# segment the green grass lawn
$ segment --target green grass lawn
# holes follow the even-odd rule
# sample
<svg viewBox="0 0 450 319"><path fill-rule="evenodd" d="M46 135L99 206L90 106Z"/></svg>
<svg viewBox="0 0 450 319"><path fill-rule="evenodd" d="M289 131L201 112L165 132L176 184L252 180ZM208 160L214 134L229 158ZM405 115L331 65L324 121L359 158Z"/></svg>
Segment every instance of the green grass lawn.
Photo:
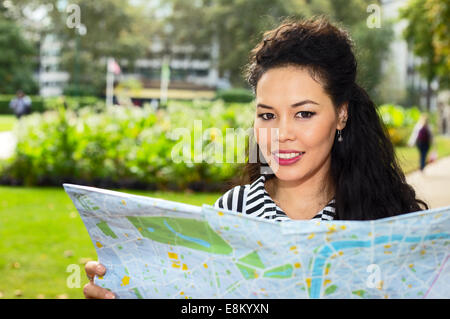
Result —
<svg viewBox="0 0 450 319"><path fill-rule="evenodd" d="M12 130L14 126L17 121L16 117L13 115L0 115L0 132L4 131L8 131Z"/></svg>
<svg viewBox="0 0 450 319"><path fill-rule="evenodd" d="M420 154L417 148L413 147L396 147L396 153L398 158L401 166L405 174L407 174L416 170L420 168L419 162ZM450 155L450 138L442 136L437 136L434 141L434 145L432 145L431 150L435 149L438 155L438 159Z"/></svg>
<svg viewBox="0 0 450 319"><path fill-rule="evenodd" d="M83 298L82 288L87 281L84 271L84 263L88 260L97 260L97 254L82 221L70 199L62 188L26 188L6 187L0 186L0 279L0 295L4 298ZM212 205L221 194L209 193L191 194L183 193L126 191L133 194L144 195L198 205L205 203ZM70 264L80 265L81 275L81 288L68 288L66 284L67 277L71 274L65 271Z"/></svg>

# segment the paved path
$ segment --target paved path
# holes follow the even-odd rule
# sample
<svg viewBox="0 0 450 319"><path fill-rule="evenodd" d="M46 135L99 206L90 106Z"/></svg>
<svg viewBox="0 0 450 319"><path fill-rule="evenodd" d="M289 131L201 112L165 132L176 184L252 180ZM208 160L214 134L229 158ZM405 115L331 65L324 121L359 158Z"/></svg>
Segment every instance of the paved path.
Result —
<svg viewBox="0 0 450 319"><path fill-rule="evenodd" d="M450 206L450 156L439 160L426 166L423 173L419 171L414 172L406 176L408 183L413 186L416 191L417 198L424 200L431 208L435 208L445 206ZM0 159L4 159L10 157L12 154L16 145L16 138L12 132L0 132Z"/></svg>
<svg viewBox="0 0 450 319"><path fill-rule="evenodd" d="M416 197L423 200L432 208L436 208L444 206L450 206L450 157L446 157L437 160L436 162L429 164L425 167L423 173L419 171L414 172L406 176L408 182L416 191Z"/></svg>
<svg viewBox="0 0 450 319"><path fill-rule="evenodd" d="M17 142L15 135L10 131L6 131L8 132L0 132L0 159L5 159L10 157L13 153Z"/></svg>

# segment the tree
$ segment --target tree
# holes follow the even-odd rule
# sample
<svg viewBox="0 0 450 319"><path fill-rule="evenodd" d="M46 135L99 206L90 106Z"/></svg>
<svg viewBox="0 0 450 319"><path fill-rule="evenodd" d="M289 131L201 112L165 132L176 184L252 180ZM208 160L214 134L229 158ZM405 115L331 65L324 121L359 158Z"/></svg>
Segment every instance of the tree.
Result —
<svg viewBox="0 0 450 319"><path fill-rule="evenodd" d="M383 76L383 70L382 65L389 53L389 45L393 38L392 24L384 20L382 28L368 29L365 21L354 24L351 28L351 33L355 43L356 54L358 61L358 69L357 80L368 92L376 104L386 102L381 100L382 94L379 94L381 84Z"/></svg>
<svg viewBox="0 0 450 319"><path fill-rule="evenodd" d="M450 10L448 7L448 2L444 0L410 0L405 8L400 11L400 17L408 20L408 25L404 31L404 36L412 48L413 53L422 59L422 63L418 67L418 71L425 79L427 83L426 100L426 110L430 110L432 91L431 84L433 80L437 79L442 87L448 87L449 83L449 77L450 65L448 60L449 44L448 22L450 18ZM447 8L441 11L440 8Z"/></svg>
<svg viewBox="0 0 450 319"><path fill-rule="evenodd" d="M331 21L338 23L349 30L358 48L360 69L358 77L370 94L374 96L381 77L381 64L388 49L392 34L390 25L386 24L380 29L370 29L365 25L368 14L366 10L369 5L380 1L360 0L335 0L331 1L323 0L200 0L196 1L174 0L167 0L171 7L171 12L165 20L173 28L168 36L177 44L192 44L200 49L210 46L214 34L218 39L220 50L219 72L222 77L228 71L231 82L236 86L246 86L241 74L242 67L247 61L249 52L260 40L264 31L276 27L284 17L306 18L315 15L323 14L329 17Z"/></svg>
<svg viewBox="0 0 450 319"><path fill-rule="evenodd" d="M0 51L0 93L12 94L20 89L29 94L33 94L37 92L37 85L33 78L33 59L37 52L30 41L24 37L22 29L18 26L16 22L7 16L5 17L7 11L4 7L0 7L0 48L2 48Z"/></svg>
<svg viewBox="0 0 450 319"><path fill-rule="evenodd" d="M72 22L74 11L69 11L67 6L61 6L54 0L54 9L50 13L52 20L52 28L47 32L57 34L63 45L61 60L61 67L70 74L69 87L77 89L82 93L101 95L105 92L106 59L112 57L119 61L124 70L132 70L136 59L145 56L151 40L150 35L154 29L143 7L130 4L128 0L104 0L100 1L84 0L71 1L70 5L78 5L80 9L79 25L74 27Z"/></svg>
<svg viewBox="0 0 450 319"><path fill-rule="evenodd" d="M450 88L450 58L449 60L450 52L450 6L448 1L438 0L426 0L427 15L432 29L433 38L432 36L432 43L435 50L436 60L442 61L437 68L437 72L439 79L441 88Z"/></svg>
<svg viewBox="0 0 450 319"><path fill-rule="evenodd" d="M221 76L228 72L231 82L236 86L246 86L241 74L242 67L247 60L249 52L259 41L263 31L273 27L281 21L282 17L291 16L304 16L312 11L306 0L294 1L286 0L201 0L192 2L180 0L168 0L172 13L163 21L170 25L172 30L168 36L172 39L174 44L181 45L189 43L198 48L198 52L204 52L208 50L214 37L218 40L220 49L219 72ZM324 1L311 1L315 3ZM299 10L304 10L297 14Z"/></svg>

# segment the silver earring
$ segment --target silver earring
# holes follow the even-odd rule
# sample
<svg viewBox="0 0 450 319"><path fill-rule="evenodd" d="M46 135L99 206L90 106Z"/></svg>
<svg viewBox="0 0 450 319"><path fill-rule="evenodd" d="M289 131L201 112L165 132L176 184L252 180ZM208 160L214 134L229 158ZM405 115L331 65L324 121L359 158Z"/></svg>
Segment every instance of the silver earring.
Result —
<svg viewBox="0 0 450 319"><path fill-rule="evenodd" d="M338 142L342 142L343 140L341 131L343 130L338 130Z"/></svg>

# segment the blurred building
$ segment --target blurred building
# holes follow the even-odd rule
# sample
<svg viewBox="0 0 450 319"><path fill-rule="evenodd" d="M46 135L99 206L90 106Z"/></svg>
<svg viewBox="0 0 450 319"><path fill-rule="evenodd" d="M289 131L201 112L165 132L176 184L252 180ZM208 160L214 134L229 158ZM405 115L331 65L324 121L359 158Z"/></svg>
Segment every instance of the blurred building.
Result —
<svg viewBox="0 0 450 319"><path fill-rule="evenodd" d="M50 34L43 37L40 44L40 66L38 78L40 95L44 97L53 96L58 96L63 94L63 90L69 79L69 75L67 72L61 71L60 67L61 51L61 44L55 36Z"/></svg>
<svg viewBox="0 0 450 319"><path fill-rule="evenodd" d="M158 99L160 94L159 89L161 85L161 70L163 61L165 56L169 57L170 73L170 80L168 88L168 98L190 99L195 98L213 98L217 89L225 89L230 87L229 77L227 76L220 78L218 69L219 49L217 41L212 41L212 45L200 52L192 45L178 46L172 47L169 53L165 47L163 39L154 38L149 49L148 57L139 59L136 61L133 69L129 69L124 61L120 62L123 72L119 80L124 81L132 79L138 79L142 85L142 89L136 90L133 97L146 100L154 99Z"/></svg>
<svg viewBox="0 0 450 319"><path fill-rule="evenodd" d="M193 95L202 98L212 98L216 89L222 89L230 87L229 78L219 78L217 65L219 50L217 45L213 42L210 48L206 48L200 55L193 46L174 47L170 53L170 71L169 98L189 98ZM159 93L162 61L167 52L164 48L162 40L155 38L149 48L148 57L139 59L135 63L133 69L127 67L126 61L118 61L123 71L119 80L124 81L131 79L139 80L142 84L142 90L139 90L139 99L154 99L159 97ZM60 70L61 44L55 36L50 34L45 36L41 41L40 50L40 69L38 77L41 96L57 96L63 94L63 90L69 79L69 74ZM196 57L192 58L194 51Z"/></svg>
<svg viewBox="0 0 450 319"><path fill-rule="evenodd" d="M437 120L437 124L439 132L444 135L450 136L450 90L440 91L437 97L437 113L438 115Z"/></svg>

